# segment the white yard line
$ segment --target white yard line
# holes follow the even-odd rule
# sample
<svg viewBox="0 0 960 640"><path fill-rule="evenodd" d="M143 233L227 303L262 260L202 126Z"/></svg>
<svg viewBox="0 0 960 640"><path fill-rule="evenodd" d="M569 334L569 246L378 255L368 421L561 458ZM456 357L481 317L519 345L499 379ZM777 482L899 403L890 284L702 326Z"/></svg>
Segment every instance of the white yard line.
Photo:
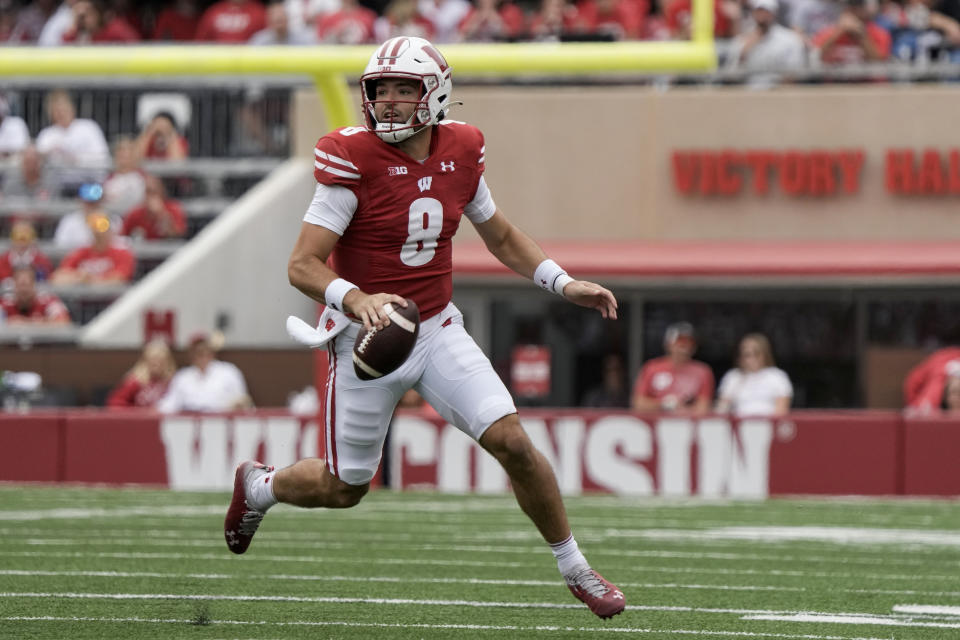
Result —
<svg viewBox="0 0 960 640"><path fill-rule="evenodd" d="M40 551L22 552L0 551L0 557L78 558L161 559L181 560L185 559L223 561L231 562L236 560L235 556L224 553L200 553L194 554L134 552L56 552ZM513 568L527 568L541 566L541 563L531 563L459 560L441 560L426 558L400 559L381 559L375 560L378 565L424 565L435 566ZM255 555L251 554L247 559L257 561L326 564L356 564L371 565L370 558L328 558L313 556L295 556Z"/></svg>
<svg viewBox="0 0 960 640"><path fill-rule="evenodd" d="M956 616L960 617L960 606L925 605L913 604L895 605L893 611L899 613L926 615L937 615Z"/></svg>
<svg viewBox="0 0 960 640"><path fill-rule="evenodd" d="M699 530L654 529L636 531L634 537L658 539L713 540L732 540L771 543L794 542L822 542L858 545L917 545L937 547L960 547L960 534L953 530L874 528L803 526L733 526Z"/></svg>
<svg viewBox="0 0 960 640"><path fill-rule="evenodd" d="M453 584L515 586L532 586L557 587L563 584L559 577L555 580L515 580L468 578L424 578L389 576L351 576L296 574L274 574L266 573L259 575L259 579L287 581L306 581L329 582ZM208 580L234 580L247 577L243 575L231 574L178 573L99 571L61 571L0 569L0 575L31 577L83 577L185 579ZM711 585L693 584L617 582L621 588L674 589L740 591L805 592L805 588L751 585Z"/></svg>
<svg viewBox="0 0 960 640"><path fill-rule="evenodd" d="M142 506L111 508L64 508L29 510L0 510L0 521L31 521L65 519L110 518L136 516L191 516L221 514L225 513L225 508L221 506L170 506Z"/></svg>
<svg viewBox="0 0 960 640"><path fill-rule="evenodd" d="M746 620L755 620L810 623L825 623L887 626L933 628L945 628L960 629L960 622L941 622L923 621L864 614L849 615L843 614L800 613L789 615L769 614L749 615L742 618Z"/></svg>
<svg viewBox="0 0 960 640"><path fill-rule="evenodd" d="M919 566L925 564L922 559L880 557L876 558L860 558L838 555L818 555L814 554L792 555L730 552L677 551L671 550L620 550L598 547L590 549L591 555L613 555L621 557L710 560L776 562L802 562L838 565ZM492 530L481 535L475 534L465 535L458 533L439 536L434 540L426 539L427 532L383 534L353 531L341 533L353 539L368 542L384 542L410 540L435 544L465 542L480 542L492 539L540 542L539 534L534 531L508 530ZM91 529L83 528L83 535L70 538L57 537L51 539L59 541L68 539L86 542L132 538L141 541L148 535L153 539L186 539L183 530ZM265 544L277 545L279 541L290 541L307 543L315 543L318 534L268 530L260 534ZM0 535L8 538L7 542L17 542L18 536L34 536L38 541L31 544L41 544L42 537L51 533L51 529L33 528L0 528ZM577 538L582 543L591 540L590 534L584 537L578 529ZM523 548L527 550L542 550L542 545ZM945 563L960 569L960 561ZM607 540L610 536L598 536L594 541ZM450 528L462 532L463 525ZM195 533L196 527L184 530ZM436 528L430 527L430 533L436 533Z"/></svg>
<svg viewBox="0 0 960 640"><path fill-rule="evenodd" d="M475 578L418 578L387 576L358 577L354 576L334 576L310 574L280 574L264 573L259 575L260 579L304 581L404 583L408 582L442 584L479 584L533 586L556 586L560 581L514 580L499 580ZM0 569L0 575L54 577L98 577L218 580L238 579L244 576L234 574L196 573L126 572L116 571L61 571ZM788 587L772 585L717 585L713 584L625 582L618 581L619 586L625 588L708 590L729 591L786 592L804 592L809 590L804 587ZM960 591L938 591L871 589L841 589L845 593L880 595L915 595L931 597L960 597ZM164 559L210 558L208 556L190 556L179 554L158 554ZM155 559L156 555L144 554L125 554L132 559ZM91 554L62 554L56 557L78 557ZM45 557L49 554L31 553L29 557ZM230 560L233 556L224 556L220 558ZM460 562L446 563L460 566ZM13 554L0 552L0 556ZM105 554L94 554L101 558ZM118 554L109 554L112 558Z"/></svg>
<svg viewBox="0 0 960 640"><path fill-rule="evenodd" d="M773 638L788 640L888 640L883 638L801 634L765 633L761 632L634 628L626 627L596 627L492 625L457 624L397 623L369 623L350 621L287 621L275 622L265 621L211 620L209 624L247 626L289 626L406 629L421 629L483 631L517 631L529 633L546 632L564 632L580 634L592 633L648 634L686 635L712 637ZM0 620L14 622L100 622L166 624L191 624L190 619L148 618L67 617L43 616L6 616Z"/></svg>
<svg viewBox="0 0 960 640"><path fill-rule="evenodd" d="M770 569L742 569L703 567L667 567L630 564L622 569L637 573L653 573L742 576L766 576L796 578L858 579L867 580L901 580L916 581L918 574L865 573L836 572ZM36 546L58 546L62 547L107 545L112 546L134 546L140 548L173 547L177 548L188 547L208 548L217 547L223 544L217 539L204 538L188 539L113 538L103 542L86 538L32 538L21 540L8 540L8 547L18 543ZM381 545L381 549L396 548L402 551L417 552L466 553L477 554L492 553L500 555L513 554L529 555L540 553L547 559L545 546L517 547L482 545L439 545L431 544L421 545L400 544L396 545ZM263 544L276 548L333 549L348 549L356 547L355 543L335 542L286 542L265 540ZM923 580L956 581L956 574L943 575L923 574ZM339 563L347 560L338 558L324 560L330 563Z"/></svg>
<svg viewBox="0 0 960 640"><path fill-rule="evenodd" d="M448 606L478 608L561 609L579 609L584 606L579 603L525 602L430 599L400 598L370 598L323 596L243 595L219 594L112 593L80 592L0 592L0 598L76 599L85 600L171 600L204 601L269 602L300 602L346 604L364 604L396 606ZM807 611L701 607L681 605L629 605L628 609L639 611L722 614L731 614L739 616L759 616L766 615L777 616L818 615L852 617L874 616L876 614L845 612L815 612Z"/></svg>

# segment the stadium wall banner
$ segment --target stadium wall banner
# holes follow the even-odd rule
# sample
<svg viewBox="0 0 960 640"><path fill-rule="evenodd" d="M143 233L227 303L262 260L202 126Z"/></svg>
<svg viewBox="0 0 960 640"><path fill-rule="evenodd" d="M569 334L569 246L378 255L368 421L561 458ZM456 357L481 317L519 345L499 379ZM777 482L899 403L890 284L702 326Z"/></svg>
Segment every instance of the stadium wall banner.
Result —
<svg viewBox="0 0 960 640"><path fill-rule="evenodd" d="M900 419L894 414L796 414L784 419L732 419L724 417L695 418L595 412L558 413L525 411L522 421L526 431L554 468L562 493L570 495L596 491L639 496L682 496L760 498L776 494L892 494L897 492L897 441ZM395 488L434 488L444 492L502 493L509 490L508 478L494 459L442 419L403 414L395 420L390 441L390 485Z"/></svg>
<svg viewBox="0 0 960 640"><path fill-rule="evenodd" d="M523 426L554 468L563 494L598 492L637 496L764 498L773 495L807 494L910 495L960 495L960 479L955 470L960 455L960 418L907 418L896 412L797 412L780 419L755 418L738 420L719 416L699 418L594 410L535 410L523 411ZM229 490L237 461L254 458L282 467L304 457L324 456L325 448L317 420L270 410L221 415L159 415L151 412L83 410L0 414L0 450L7 454L0 470L0 481L160 485L180 490ZM386 478L394 489L434 489L447 492L501 493L510 490L507 478L494 459L434 413L403 411L396 416L387 448Z"/></svg>

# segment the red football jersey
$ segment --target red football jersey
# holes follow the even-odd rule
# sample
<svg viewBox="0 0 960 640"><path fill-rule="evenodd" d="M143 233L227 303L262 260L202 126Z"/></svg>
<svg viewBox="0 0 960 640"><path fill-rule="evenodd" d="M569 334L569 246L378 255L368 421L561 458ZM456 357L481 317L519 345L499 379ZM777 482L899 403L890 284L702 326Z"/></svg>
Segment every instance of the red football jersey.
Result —
<svg viewBox="0 0 960 640"><path fill-rule="evenodd" d="M422 164L362 127L350 127L333 131L320 139L316 147L315 177L320 184L345 186L354 192L358 204L351 222L334 248L331 267L343 278L351 281L367 293L387 292L414 299L424 319L441 311L452 298L452 238L457 230L465 207L475 196L484 168L484 140L481 132L473 126L452 120L434 127L429 156Z"/></svg>

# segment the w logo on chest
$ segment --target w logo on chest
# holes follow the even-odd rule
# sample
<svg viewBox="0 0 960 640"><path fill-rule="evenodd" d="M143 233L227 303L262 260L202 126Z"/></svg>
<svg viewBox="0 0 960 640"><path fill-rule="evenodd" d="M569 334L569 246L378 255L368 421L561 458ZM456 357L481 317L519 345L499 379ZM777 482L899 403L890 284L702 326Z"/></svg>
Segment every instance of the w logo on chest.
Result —
<svg viewBox="0 0 960 640"><path fill-rule="evenodd" d="M418 186L421 193L425 191L430 190L432 182L432 176L426 176L428 177L423 177L418 180Z"/></svg>

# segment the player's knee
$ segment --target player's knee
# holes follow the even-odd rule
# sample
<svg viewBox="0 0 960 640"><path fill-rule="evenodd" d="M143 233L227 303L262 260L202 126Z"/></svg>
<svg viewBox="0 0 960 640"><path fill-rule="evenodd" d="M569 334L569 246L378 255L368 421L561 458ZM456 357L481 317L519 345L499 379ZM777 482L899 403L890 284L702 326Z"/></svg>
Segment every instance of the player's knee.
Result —
<svg viewBox="0 0 960 640"><path fill-rule="evenodd" d="M521 469L533 466L536 459L537 451L517 419L513 416L511 420L499 421L492 426L484 436L481 443L491 453L508 469Z"/></svg>

